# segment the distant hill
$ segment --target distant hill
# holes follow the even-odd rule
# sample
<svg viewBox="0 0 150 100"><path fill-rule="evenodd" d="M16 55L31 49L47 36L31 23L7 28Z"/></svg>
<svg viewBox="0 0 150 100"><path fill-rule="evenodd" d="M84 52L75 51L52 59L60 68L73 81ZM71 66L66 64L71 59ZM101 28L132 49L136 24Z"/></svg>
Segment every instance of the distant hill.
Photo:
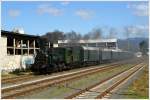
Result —
<svg viewBox="0 0 150 100"><path fill-rule="evenodd" d="M148 38L129 38L127 39L118 39L118 46L119 48L124 50L128 50L128 40L129 42L129 50L135 52L139 51L139 43L144 40L148 42Z"/></svg>

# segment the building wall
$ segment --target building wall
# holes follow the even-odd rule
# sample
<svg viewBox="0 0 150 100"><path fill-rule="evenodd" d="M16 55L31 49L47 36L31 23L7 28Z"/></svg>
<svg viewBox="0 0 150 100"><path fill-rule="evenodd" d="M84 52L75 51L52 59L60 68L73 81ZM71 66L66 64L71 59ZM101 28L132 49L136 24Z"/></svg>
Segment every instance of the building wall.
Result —
<svg viewBox="0 0 150 100"><path fill-rule="evenodd" d="M34 61L34 57L30 55L30 56L15 55L10 55L12 56L5 56L2 63L2 70L7 71L9 71L20 68L26 68L26 64L32 64Z"/></svg>
<svg viewBox="0 0 150 100"><path fill-rule="evenodd" d="M30 64L34 63L34 56L32 55L7 55L7 37L1 37L0 40L0 66L2 71L11 71L18 68L24 68L28 67L25 65Z"/></svg>
<svg viewBox="0 0 150 100"><path fill-rule="evenodd" d="M5 37L0 37L0 67L2 68L5 58L7 54L7 38Z"/></svg>

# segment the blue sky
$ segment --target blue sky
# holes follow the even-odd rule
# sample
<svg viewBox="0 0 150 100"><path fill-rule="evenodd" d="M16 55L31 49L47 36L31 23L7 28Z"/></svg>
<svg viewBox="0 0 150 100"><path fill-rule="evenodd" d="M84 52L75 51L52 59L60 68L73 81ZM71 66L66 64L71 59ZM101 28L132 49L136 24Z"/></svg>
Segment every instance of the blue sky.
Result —
<svg viewBox="0 0 150 100"><path fill-rule="evenodd" d="M49 31L53 31L57 29L64 32L68 32L72 30L82 34L86 34L94 28L99 28L99 27L103 29L103 33L105 36L109 34L109 29L114 27L117 32L117 37L119 38L123 38L124 27L127 27L130 33L134 33L130 35L133 36L141 36L148 37L148 2L141 2L143 1L135 2L128 1L122 2L110 2L112 1L107 2L95 1L96 2L88 1L89 2L74 1L70 2L66 1L67 2L59 1L55 2L51 1L40 1L30 2L26 1L22 2L16 1L11 2L9 1L5 2L3 1L1 7L2 5L2 12L1 16L2 24L2 29L10 31L14 28L16 27L20 28L20 27L24 29L26 33L30 34L35 35L39 34L40 35L44 34Z"/></svg>

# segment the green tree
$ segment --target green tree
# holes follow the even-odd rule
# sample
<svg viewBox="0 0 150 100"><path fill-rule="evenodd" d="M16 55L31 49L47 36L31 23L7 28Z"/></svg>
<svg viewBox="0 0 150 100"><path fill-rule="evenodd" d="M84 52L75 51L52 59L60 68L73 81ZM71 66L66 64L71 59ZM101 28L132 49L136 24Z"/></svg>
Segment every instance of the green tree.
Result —
<svg viewBox="0 0 150 100"><path fill-rule="evenodd" d="M59 39L60 40L63 40L64 38L64 33L58 30L54 30L53 32L48 32L44 35L41 37L45 37L43 38L48 39L46 40L52 43L57 43Z"/></svg>
<svg viewBox="0 0 150 100"><path fill-rule="evenodd" d="M139 43L139 46L140 50L144 56L145 55L146 55L148 51L148 43L147 42L143 40L143 41Z"/></svg>

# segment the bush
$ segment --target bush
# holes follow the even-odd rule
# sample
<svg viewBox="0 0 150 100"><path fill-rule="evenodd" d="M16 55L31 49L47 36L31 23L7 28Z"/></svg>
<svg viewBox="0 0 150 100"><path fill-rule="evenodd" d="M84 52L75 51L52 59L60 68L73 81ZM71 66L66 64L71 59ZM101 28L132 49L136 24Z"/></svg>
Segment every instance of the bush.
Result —
<svg viewBox="0 0 150 100"><path fill-rule="evenodd" d="M21 68L16 69L11 72L10 73L10 74L14 74L19 75L23 74L23 72L30 72L30 70L31 72L30 67L29 67L25 69L23 68L19 69Z"/></svg>
<svg viewBox="0 0 150 100"><path fill-rule="evenodd" d="M15 74L19 75L21 71L21 69L16 69L13 71L9 73L11 74Z"/></svg>

